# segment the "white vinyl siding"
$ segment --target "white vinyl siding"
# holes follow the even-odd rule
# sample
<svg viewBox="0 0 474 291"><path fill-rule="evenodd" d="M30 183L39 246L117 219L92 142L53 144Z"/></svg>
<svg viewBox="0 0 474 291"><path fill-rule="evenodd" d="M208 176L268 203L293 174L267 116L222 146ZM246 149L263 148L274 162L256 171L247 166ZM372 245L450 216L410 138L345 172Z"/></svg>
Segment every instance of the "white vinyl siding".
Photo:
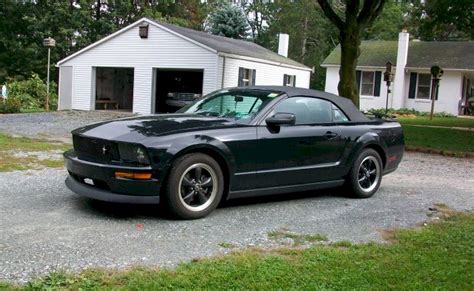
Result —
<svg viewBox="0 0 474 291"><path fill-rule="evenodd" d="M223 87L233 87L238 86L239 72L239 67L256 70L255 85L270 85L281 86L285 74L290 75L296 75L296 87L309 88L310 78L310 71L297 69L281 66L239 59L230 57L226 57L225 63L224 82Z"/></svg>
<svg viewBox="0 0 474 291"><path fill-rule="evenodd" d="M74 84L73 109L86 110L93 110L95 96L92 96L94 89L92 75L93 67L130 67L135 68L134 81L134 91L133 112L148 114L152 112L152 94L153 68L204 69L203 94L209 93L217 89L217 55L213 52L153 25L149 25L149 34L147 39L141 39L138 34L138 24L121 34L106 41L89 50L82 53L61 64L61 66L74 66Z"/></svg>

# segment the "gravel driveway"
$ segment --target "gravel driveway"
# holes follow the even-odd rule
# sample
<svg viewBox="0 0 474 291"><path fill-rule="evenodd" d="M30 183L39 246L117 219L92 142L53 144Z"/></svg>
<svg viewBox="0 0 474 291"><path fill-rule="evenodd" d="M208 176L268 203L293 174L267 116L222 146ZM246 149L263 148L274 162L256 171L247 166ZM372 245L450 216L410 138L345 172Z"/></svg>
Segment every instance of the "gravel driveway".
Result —
<svg viewBox="0 0 474 291"><path fill-rule="evenodd" d="M116 118L131 116L131 113L108 111L56 111L54 112L11 114L0 115L0 132L36 138L43 138L61 141L70 142L70 132L74 129L88 124Z"/></svg>
<svg viewBox="0 0 474 291"><path fill-rule="evenodd" d="M49 170L0 173L0 280L23 282L35 276L59 269L75 271L90 267L105 267L122 268L133 265L172 266L179 262L195 258L220 254L231 251L223 246L229 243L241 247L253 246L274 247L276 243L267 236L269 232L281 229L302 233L326 235L331 241L346 240L359 242L381 240L381 230L389 228L414 226L427 219L428 209L436 203L443 203L457 210L473 210L474 163L470 160L411 153L407 153L398 171L385 177L380 191L373 198L364 200L343 198L339 190L326 190L312 193L294 194L270 198L249 199L232 202L220 208L207 218L193 221L173 221L165 219L155 207L100 203L76 196L65 187L63 182L66 175L64 170Z"/></svg>

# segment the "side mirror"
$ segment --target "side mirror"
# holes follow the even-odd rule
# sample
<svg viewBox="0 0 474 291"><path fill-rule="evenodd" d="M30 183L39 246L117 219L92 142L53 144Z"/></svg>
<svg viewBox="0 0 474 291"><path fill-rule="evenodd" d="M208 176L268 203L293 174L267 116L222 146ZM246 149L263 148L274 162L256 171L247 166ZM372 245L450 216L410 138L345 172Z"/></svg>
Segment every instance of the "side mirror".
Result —
<svg viewBox="0 0 474 291"><path fill-rule="evenodd" d="M277 127L283 125L294 125L296 120L295 115L291 113L287 113L279 112L277 113L271 117L267 118L265 121L268 126L272 126Z"/></svg>

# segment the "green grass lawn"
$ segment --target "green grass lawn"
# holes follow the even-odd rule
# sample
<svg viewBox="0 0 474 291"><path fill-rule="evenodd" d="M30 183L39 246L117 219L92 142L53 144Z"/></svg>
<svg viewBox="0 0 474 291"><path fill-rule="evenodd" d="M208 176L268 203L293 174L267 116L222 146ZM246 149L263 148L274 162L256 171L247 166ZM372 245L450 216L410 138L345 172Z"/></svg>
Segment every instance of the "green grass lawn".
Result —
<svg viewBox="0 0 474 291"><path fill-rule="evenodd" d="M402 124L404 131L406 145L410 147L419 147L452 152L461 155L464 153L474 153L474 131L452 129L446 128L433 128L416 126L414 125L429 126L458 127L469 128L474 128L474 119L469 119L450 117L436 117L431 120L427 117L400 117L396 119Z"/></svg>
<svg viewBox="0 0 474 291"><path fill-rule="evenodd" d="M428 148L459 153L474 152L474 132L472 131L459 130L443 128L434 128L410 126L403 126L403 132L405 136L405 142L406 146Z"/></svg>
<svg viewBox="0 0 474 291"><path fill-rule="evenodd" d="M447 290L474 290L474 270L471 265L474 260L474 214L470 214L457 214L443 221L418 229L391 231L391 243L383 244L372 243L356 245L345 242L326 246L317 246L306 249L282 249L270 251L252 250L238 252L218 258L200 260L179 265L176 269L161 269L138 268L121 272L109 270L89 270L79 274L55 273L20 287L4 284L4 288L22 288L26 290L45 290L57 288L73 290L103 289L109 290L204 289L218 290L223 289L350 289Z"/></svg>
<svg viewBox="0 0 474 291"><path fill-rule="evenodd" d="M37 152L60 151L64 151L72 147L71 145L62 143L39 139L33 139L21 137L14 137L0 133L0 172L19 170L24 170L33 168L56 167L60 167L64 164L62 159L39 159L34 155L30 155L27 153ZM19 153L23 154L20 156L14 156Z"/></svg>
<svg viewBox="0 0 474 291"><path fill-rule="evenodd" d="M458 127L463 127L474 128L474 119L463 118L449 117L434 117L433 120L429 120L429 117L398 117L397 120L403 125L422 125L435 126Z"/></svg>
<svg viewBox="0 0 474 291"><path fill-rule="evenodd" d="M440 128L432 128L409 126L403 126L405 140L405 144L408 146L428 148L461 153L470 152L474 152L474 131L467 131L450 129Z"/></svg>

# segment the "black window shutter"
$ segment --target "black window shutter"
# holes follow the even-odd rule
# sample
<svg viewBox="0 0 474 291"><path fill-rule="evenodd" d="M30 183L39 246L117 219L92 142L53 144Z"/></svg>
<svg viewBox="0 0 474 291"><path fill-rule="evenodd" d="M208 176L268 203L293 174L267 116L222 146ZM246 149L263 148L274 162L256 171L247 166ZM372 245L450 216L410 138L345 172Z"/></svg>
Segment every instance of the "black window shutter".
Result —
<svg viewBox="0 0 474 291"><path fill-rule="evenodd" d="M296 75L294 75L293 78L293 87L296 87Z"/></svg>
<svg viewBox="0 0 474 291"><path fill-rule="evenodd" d="M416 94L417 80L417 73L411 72L413 73L410 73L409 93L408 99L414 99Z"/></svg>
<svg viewBox="0 0 474 291"><path fill-rule="evenodd" d="M238 86L243 86L244 69L245 68L239 67L239 68L238 84Z"/></svg>
<svg viewBox="0 0 474 291"><path fill-rule="evenodd" d="M357 86L360 93L361 74L361 71L357 70L356 73L356 78Z"/></svg>
<svg viewBox="0 0 474 291"><path fill-rule="evenodd" d="M381 77L382 73L380 71L376 71L375 73L374 96L380 96L381 86Z"/></svg>
<svg viewBox="0 0 474 291"><path fill-rule="evenodd" d="M252 81L251 85L254 86L255 84L256 72L255 68L253 71L252 69Z"/></svg>
<svg viewBox="0 0 474 291"><path fill-rule="evenodd" d="M283 76L283 86L286 86L287 75L285 73Z"/></svg>

